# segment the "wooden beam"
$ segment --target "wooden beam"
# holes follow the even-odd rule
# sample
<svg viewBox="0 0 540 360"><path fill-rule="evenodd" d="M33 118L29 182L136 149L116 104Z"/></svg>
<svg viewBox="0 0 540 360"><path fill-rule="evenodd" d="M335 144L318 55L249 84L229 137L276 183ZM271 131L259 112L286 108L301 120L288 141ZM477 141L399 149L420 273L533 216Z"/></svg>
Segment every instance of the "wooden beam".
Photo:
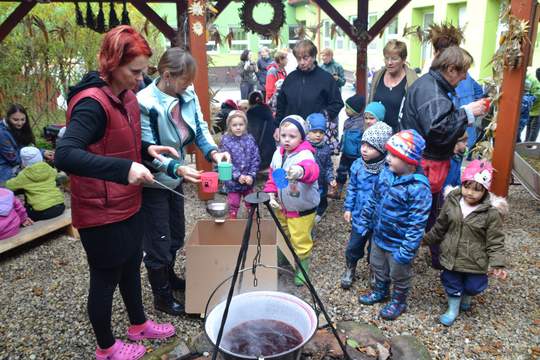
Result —
<svg viewBox="0 0 540 360"><path fill-rule="evenodd" d="M175 45L177 32L164 21L145 1L141 0L130 0L131 4L153 24L171 43Z"/></svg>
<svg viewBox="0 0 540 360"><path fill-rule="evenodd" d="M517 69L505 69L503 75L503 80L501 90L502 95L499 101L499 107L497 127L495 133L493 159L493 165L495 169L494 177L491 191L499 196L507 196L511 175L517 132L519 125L519 121L521 98L524 86L524 80L526 73L526 64L528 64L529 50L530 44L526 41L522 46L522 51L524 55L521 66ZM534 21L534 10L537 0L512 0L510 5L512 15L529 22L530 27L529 31L533 33L537 31L537 25Z"/></svg>
<svg viewBox="0 0 540 360"><path fill-rule="evenodd" d="M82 0L47 0L47 2L43 2L39 3L42 5L46 5L49 3L69 3L82 2L84 1ZM146 0L143 2L148 3L177 3L177 1L186 1L184 0ZM30 0L0 0L0 3L4 2L17 3L27 3L34 2L36 1ZM109 0L107 1L112 1L115 3L123 3L123 0ZM89 0L89 2L93 3L97 3L100 1L104 1L102 0ZM87 1L85 0L84 0L85 3Z"/></svg>
<svg viewBox="0 0 540 360"><path fill-rule="evenodd" d="M356 44L357 52L356 75L356 93L362 95L367 98L367 48L369 40L361 35ZM366 0L357 0L357 17L354 24L358 34L364 34L367 32L368 22L369 2Z"/></svg>
<svg viewBox="0 0 540 360"><path fill-rule="evenodd" d="M189 13L188 17L189 21L189 36L190 50L197 63L197 73L194 83L195 91L198 97L204 120L208 123L208 127L211 128L210 100L209 95L208 62L206 48L206 16L195 16ZM212 171L212 164L207 161L198 147L196 151L196 165L198 170ZM192 25L198 22L203 26L203 31L201 35L197 35L192 29ZM199 186L199 199L204 200L208 200L212 198L212 194L202 192L202 188ZM188 7L189 5L198 0L188 0Z"/></svg>
<svg viewBox="0 0 540 360"><path fill-rule="evenodd" d="M4 40L14 28L33 8L36 4L35 0L28 2L21 2L17 7L4 21L0 26L0 42Z"/></svg>
<svg viewBox="0 0 540 360"><path fill-rule="evenodd" d="M358 40L353 27L351 23L347 20L326 0L313 0L313 2L317 4L335 23L336 25L340 27L349 38L355 42Z"/></svg>
<svg viewBox="0 0 540 360"><path fill-rule="evenodd" d="M218 14L216 15L220 16L218 15L233 1L231 0L218 0L218 1L215 6L215 8L218 10Z"/></svg>
<svg viewBox="0 0 540 360"><path fill-rule="evenodd" d="M409 4L411 0L396 0L392 6L388 9L368 31L370 37L370 41L378 36L379 33L383 31L386 26L400 13L403 8Z"/></svg>

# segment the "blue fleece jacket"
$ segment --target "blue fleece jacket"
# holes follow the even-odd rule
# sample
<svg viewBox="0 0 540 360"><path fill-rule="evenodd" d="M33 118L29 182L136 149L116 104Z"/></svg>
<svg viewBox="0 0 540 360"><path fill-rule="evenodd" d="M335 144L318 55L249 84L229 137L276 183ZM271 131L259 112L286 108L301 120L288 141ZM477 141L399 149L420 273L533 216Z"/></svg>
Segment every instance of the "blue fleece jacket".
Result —
<svg viewBox="0 0 540 360"><path fill-rule="evenodd" d="M362 212L359 225L359 233L364 236L370 229L373 233L372 240L382 249L392 253L394 259L400 264L409 264L414 259L423 237L431 206L432 198L428 180L419 167L417 173L397 176L385 167L381 172Z"/></svg>

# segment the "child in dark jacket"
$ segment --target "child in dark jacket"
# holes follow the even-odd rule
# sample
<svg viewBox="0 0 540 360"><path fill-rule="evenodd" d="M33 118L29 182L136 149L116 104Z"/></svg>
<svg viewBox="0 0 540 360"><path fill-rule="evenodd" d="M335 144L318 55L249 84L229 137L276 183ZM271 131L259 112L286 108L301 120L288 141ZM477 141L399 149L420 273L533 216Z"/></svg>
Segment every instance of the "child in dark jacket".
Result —
<svg viewBox="0 0 540 360"><path fill-rule="evenodd" d="M50 219L60 215L65 211L64 199L64 195L56 185L57 170L53 168L44 161L39 149L34 147L24 147L20 150L21 164L23 168L16 177L11 179L6 182L6 187L13 191L20 190L24 190L26 201L26 209L29 217L34 221Z"/></svg>
<svg viewBox="0 0 540 360"><path fill-rule="evenodd" d="M20 200L16 197L12 191L4 188L0 188L0 240L6 239L15 235L19 232L21 226L30 226L33 222L27 215L26 211Z"/></svg>
<svg viewBox="0 0 540 360"><path fill-rule="evenodd" d="M462 177L462 187L450 189L443 207L434 226L426 235L424 239L427 244L441 244L440 262L443 268L441 275L441 280L448 297L448 309L440 318L440 322L447 326L452 325L461 310L466 311L470 309L472 297L484 291L488 285L488 266L491 266L493 276L504 279L508 275L504 269L505 259L504 246L505 236L503 232L501 215L507 213L507 204L505 200L489 193L492 177L493 169L490 163L483 160L474 160L464 169Z"/></svg>
<svg viewBox="0 0 540 360"><path fill-rule="evenodd" d="M424 139L414 130L404 130L392 136L386 144L388 167L382 170L375 184L372 192L361 214L358 230L360 236L365 237L372 231L372 240L370 258L370 265L375 277L375 283L371 292L359 297L360 304L370 305L386 300L389 294L390 283L393 282L391 301L380 310L380 316L385 319L392 320L400 316L407 308L406 302L412 276L412 264L423 237L431 205L431 194L429 182L419 166L425 144Z"/></svg>
<svg viewBox="0 0 540 360"><path fill-rule="evenodd" d="M229 113L227 120L227 132L222 138L220 148L220 152L227 152L231 155L232 165L232 180L225 182L225 187L227 191L227 200L229 207L229 218L236 219L242 198L252 192L256 174L259 169L260 159L259 151L254 139L251 135L247 133L247 119L246 114L242 111L234 110ZM250 205L246 203L246 209Z"/></svg>
<svg viewBox="0 0 540 360"><path fill-rule="evenodd" d="M309 124L309 131L307 135L307 138L316 151L315 158L320 170L318 181L320 197L320 201L315 219L315 223L319 223L327 208L328 204L327 200L328 186L336 187L336 183L334 173L333 165L331 157L332 153L330 146L325 142L326 120L325 116L321 113L314 113L308 116L307 121Z"/></svg>
<svg viewBox="0 0 540 360"><path fill-rule="evenodd" d="M384 122L377 122L364 132L362 137L361 152L361 156L352 164L350 177L344 207L344 219L348 222L352 222L352 230L345 254L346 262L346 270L341 278L341 287L347 289L351 287L355 277L357 262L364 257L364 251L366 243L371 236L361 236L360 216L368 198L372 192L373 186L385 164L385 159L387 152L385 148L385 144L392 135L392 128Z"/></svg>
<svg viewBox="0 0 540 360"><path fill-rule="evenodd" d="M348 117L345 121L340 145L341 155L336 177L337 185L337 189L333 196L336 199L340 199L343 188L349 174L352 163L358 158L360 157L360 146L364 125L364 120L363 115L365 104L365 98L361 95L354 95L345 101L345 111Z"/></svg>

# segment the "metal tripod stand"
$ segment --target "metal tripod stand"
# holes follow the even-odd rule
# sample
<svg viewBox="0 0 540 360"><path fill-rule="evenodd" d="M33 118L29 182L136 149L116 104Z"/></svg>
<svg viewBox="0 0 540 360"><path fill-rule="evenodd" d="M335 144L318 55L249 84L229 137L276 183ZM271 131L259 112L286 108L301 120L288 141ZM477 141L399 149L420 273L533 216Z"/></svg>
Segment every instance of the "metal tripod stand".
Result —
<svg viewBox="0 0 540 360"><path fill-rule="evenodd" d="M241 268L244 268L253 222L254 214L256 214L258 247L257 254L254 259L252 271L254 275L255 286L257 285L255 274L257 266L260 265L260 234L259 223L261 218L259 205L264 203L279 231L283 237L288 248L292 254L296 265L302 273L305 279L305 283L312 297L323 314L344 354L344 358L348 360L350 359L345 345L340 338L335 327L332 324L331 318L326 311L323 303L319 297L308 275L302 266L290 240L280 223L273 209L269 204L270 200L269 195L263 192L257 192L249 195L245 198L246 202L252 205L250 208L246 226L238 255L227 298L225 307L213 353L212 360L216 360L218 355L220 345L223 335L225 325L238 276Z"/></svg>

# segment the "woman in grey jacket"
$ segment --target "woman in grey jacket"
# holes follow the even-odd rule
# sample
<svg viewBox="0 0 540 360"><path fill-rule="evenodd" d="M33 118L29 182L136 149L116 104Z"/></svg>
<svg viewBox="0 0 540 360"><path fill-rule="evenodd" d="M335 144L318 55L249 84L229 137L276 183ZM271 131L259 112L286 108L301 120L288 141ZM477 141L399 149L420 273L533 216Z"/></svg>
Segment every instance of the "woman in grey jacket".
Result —
<svg viewBox="0 0 540 360"><path fill-rule="evenodd" d="M158 172L155 179L183 194L182 184L184 180L191 182L200 182L200 172L184 164L185 147L193 141L209 161L218 162L224 159L230 162L230 155L226 153L219 153L202 115L198 99L191 84L196 74L196 63L191 54L179 48L170 48L162 56L158 65L159 77L137 94L141 115L142 139L148 143L171 146L179 151L180 160L164 157L152 161L148 166ZM172 315L180 315L184 310L182 305L174 300L171 290L185 290L185 281L174 274L174 266L177 251L183 246L185 231L184 204L183 198L155 185L148 185L143 191L142 211L146 220L143 246L145 253L144 261L154 296L154 304L156 309Z"/></svg>

